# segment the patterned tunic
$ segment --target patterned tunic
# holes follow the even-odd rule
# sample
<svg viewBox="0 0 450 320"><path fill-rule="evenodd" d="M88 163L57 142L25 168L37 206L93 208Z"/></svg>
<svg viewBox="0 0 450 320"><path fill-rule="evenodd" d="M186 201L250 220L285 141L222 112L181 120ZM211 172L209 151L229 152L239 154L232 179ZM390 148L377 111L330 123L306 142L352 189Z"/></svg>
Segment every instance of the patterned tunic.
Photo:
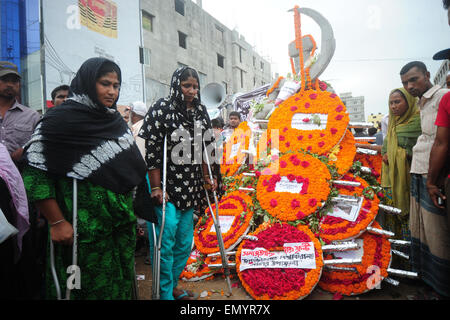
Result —
<svg viewBox="0 0 450 320"><path fill-rule="evenodd" d="M165 136L167 136L167 180L166 189L169 196L169 201L173 203L177 209L184 210L192 208L197 208L203 195L202 176L203 150L204 152L203 137L208 145L214 138L209 118L205 106L201 104L199 95L194 101L192 109L187 110L182 93L180 79L185 67L176 70L172 79L169 97L158 100L149 110L144 120L139 136L146 140L146 159L148 170L159 169L163 180L163 149Z"/></svg>
<svg viewBox="0 0 450 320"><path fill-rule="evenodd" d="M158 167L161 171L161 180L162 178L162 171L164 138L167 134L167 191L170 200L178 209L185 210L197 206L202 195L202 149L203 151L202 139L203 133L202 128L203 122L199 119L194 121L194 125L190 124L177 111L174 105L167 106L163 100L160 104L155 104L150 110L145 119L144 125L149 133L149 139L146 139L146 159L149 171ZM198 109L194 109L187 112L189 119L192 121L198 117Z"/></svg>
<svg viewBox="0 0 450 320"><path fill-rule="evenodd" d="M112 192L102 187L94 185L88 181L78 181L78 263L81 273L81 290L72 290L71 299L78 300L88 300L131 299L132 285L134 274L134 256L136 239L135 228L136 218L133 213L132 200L130 194L123 195ZM23 175L28 197L31 202L52 198L56 200L66 220L72 224L72 178L57 178L48 173L32 167L26 166ZM66 282L68 275L65 270L72 264L72 246L67 246L55 244L55 265L61 288L61 294L65 295ZM56 292L50 268L50 261L48 257L46 276L47 299L56 299Z"/></svg>

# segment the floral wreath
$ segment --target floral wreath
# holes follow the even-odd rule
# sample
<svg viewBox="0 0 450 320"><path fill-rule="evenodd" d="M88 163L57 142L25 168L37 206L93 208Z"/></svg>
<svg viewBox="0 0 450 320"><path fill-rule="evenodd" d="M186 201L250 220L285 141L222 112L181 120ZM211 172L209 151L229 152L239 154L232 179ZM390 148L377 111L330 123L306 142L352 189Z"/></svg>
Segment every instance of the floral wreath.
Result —
<svg viewBox="0 0 450 320"><path fill-rule="evenodd" d="M234 191L223 197L219 203L219 216L234 216L234 219L230 229L225 233L222 232L225 250L232 250L242 239L247 233L250 227L250 222L253 216L251 209L254 205L250 196L240 191ZM219 252L219 247L216 233L210 231L214 223L213 219L210 213L210 209L207 208L203 217L199 219L194 231L194 240L196 248L202 253L207 254ZM215 214L215 204L212 204L212 209Z"/></svg>
<svg viewBox="0 0 450 320"><path fill-rule="evenodd" d="M246 121L239 124L239 125L225 144L223 148L222 161L220 168L222 176L231 176L235 174L244 163L247 155L241 151L248 150L250 142L251 130ZM239 144L240 144L234 155L232 151L233 146Z"/></svg>
<svg viewBox="0 0 450 320"><path fill-rule="evenodd" d="M323 259L321 245L319 241L312 233L307 226L303 225L294 226L284 223L263 223L251 234L259 239L257 240L244 240L239 247L236 256L236 270L243 286L248 293L256 300L293 300L302 299L311 293L319 281L322 272L323 264ZM272 268L250 269L240 271L242 249L247 249L264 248L270 251L282 251L285 243L296 243L299 242L313 242L315 250L316 269L304 269Z"/></svg>
<svg viewBox="0 0 450 320"><path fill-rule="evenodd" d="M349 122L349 117L344 104L337 95L326 91L307 90L296 94L286 100L274 111L269 120L268 127L268 131L275 130L279 130L279 148L280 152L284 153L290 150L296 151L303 150L321 155L325 154L340 142L346 132ZM328 114L328 119L325 129L308 130L301 130L292 127L292 123L293 117L297 114L313 114L311 118L305 117L300 121L306 124L309 123L320 126L321 118L316 114Z"/></svg>
<svg viewBox="0 0 450 320"><path fill-rule="evenodd" d="M297 153L289 153L279 157L279 169L277 174L271 174L270 170L263 170L258 180L257 189L257 199L261 207L267 211L272 216L282 221L291 221L300 220L313 213L320 208L327 199L330 192L329 181L331 177L330 173L326 165L319 160L310 155ZM285 192L276 192L276 185L286 177L289 183L294 183L301 184L301 191L297 193Z"/></svg>
<svg viewBox="0 0 450 320"><path fill-rule="evenodd" d="M214 275L214 270L210 269L204 255L195 248L191 253L191 254L187 261L186 265L181 274L180 277L183 281L187 281L189 282L193 281L208 280L212 279Z"/></svg>
<svg viewBox="0 0 450 320"><path fill-rule="evenodd" d="M355 140L353 134L348 129L345 135L341 142L337 146L332 149L328 155L330 160L330 164L334 164L336 166L338 174L341 176L348 172L352 166L355 158L356 152Z"/></svg>
<svg viewBox="0 0 450 320"><path fill-rule="evenodd" d="M363 240L363 248L364 252L361 264L339 265L346 268L355 268L357 272L334 270L324 270L324 271L319 283L320 288L329 292L335 293L337 292L344 295L355 295L364 293L372 289L376 284L369 279L376 271L373 266L379 267L380 282L384 278L388 276L387 270L390 264L391 258L391 246L389 241L382 236L366 232L359 238ZM378 229L382 229L378 223L374 221L373 226ZM333 255L326 255L325 259L332 259ZM367 287L370 282L372 288Z"/></svg>
<svg viewBox="0 0 450 320"><path fill-rule="evenodd" d="M320 236L326 243L337 240L347 240L355 238L361 235L373 222L378 212L380 201L375 193L364 179L347 173L342 180L362 183L360 187L356 187L337 185L336 187L340 195L360 197L364 197L358 216L354 222L349 221L341 218L328 215L322 218L320 225Z"/></svg>
<svg viewBox="0 0 450 320"><path fill-rule="evenodd" d="M374 155L362 154L356 154L355 159L355 161L357 161L361 162L362 166L368 167L372 169L372 174L380 184L381 182L382 158L381 154ZM358 142L361 143L363 142Z"/></svg>

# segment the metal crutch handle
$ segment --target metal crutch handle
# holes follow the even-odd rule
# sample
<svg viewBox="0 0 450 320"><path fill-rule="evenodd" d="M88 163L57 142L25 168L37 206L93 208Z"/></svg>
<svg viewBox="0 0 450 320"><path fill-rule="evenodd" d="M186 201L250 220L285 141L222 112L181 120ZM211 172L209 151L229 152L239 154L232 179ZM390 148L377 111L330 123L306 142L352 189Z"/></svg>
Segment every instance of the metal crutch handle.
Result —
<svg viewBox="0 0 450 320"><path fill-rule="evenodd" d="M73 215L72 226L74 234L73 236L72 255L72 265L77 267L77 215L78 207L77 203L78 197L77 179L73 178ZM55 260L54 245L52 240L50 238L50 256L51 270L54 282L56 289L57 299L62 301L61 289L59 281L55 267ZM71 289L67 286L66 282L66 295L65 300L70 300Z"/></svg>
<svg viewBox="0 0 450 320"><path fill-rule="evenodd" d="M221 230L220 226L219 215L218 211L219 209L217 194L215 190L213 192L215 202L216 214L214 214L209 198L209 194L206 187L204 188L208 204L214 224L222 260L222 264L223 266L229 293L231 296L232 294L231 283L229 278L230 272L226 253ZM203 139L203 144L205 152L205 157L209 175L212 179L213 176L205 142Z"/></svg>
<svg viewBox="0 0 450 320"><path fill-rule="evenodd" d="M160 300L160 295L159 291L160 287L160 253L162 245L162 238L165 225L166 205L166 190L167 168L167 135L164 139L163 156L163 168L162 195L163 199L162 208L162 215L159 239L156 235L156 230L155 224L152 224L153 237L154 243L153 261L152 272L153 279L152 288L152 298L156 300Z"/></svg>

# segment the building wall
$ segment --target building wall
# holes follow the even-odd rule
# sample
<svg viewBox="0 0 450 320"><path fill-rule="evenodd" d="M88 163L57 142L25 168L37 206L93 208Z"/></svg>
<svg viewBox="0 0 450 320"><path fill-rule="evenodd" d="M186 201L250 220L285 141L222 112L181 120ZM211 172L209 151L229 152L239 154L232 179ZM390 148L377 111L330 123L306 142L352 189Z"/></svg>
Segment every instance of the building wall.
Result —
<svg viewBox="0 0 450 320"><path fill-rule="evenodd" d="M440 85L444 86L446 82L446 78L448 73L450 70L450 62L449 60L445 60L441 65L434 78L434 82L436 85Z"/></svg>
<svg viewBox="0 0 450 320"><path fill-rule="evenodd" d="M5 61L9 61L17 65L22 76L21 83L21 103L42 112L44 109L43 88L43 84L41 76L41 50L39 14L40 6L39 0L29 0L25 1L15 0L0 0L0 49L1 55L0 60Z"/></svg>
<svg viewBox="0 0 450 320"><path fill-rule="evenodd" d="M339 95L341 99L345 105L349 113L350 121L355 122L365 122L364 96L352 97L352 93L343 93Z"/></svg>
<svg viewBox="0 0 450 320"><path fill-rule="evenodd" d="M272 81L270 63L258 55L238 32L230 30L224 25L201 8L201 0L198 4L189 0L184 0L184 16L175 10L175 0L141 0L141 7L143 14L152 16L152 30L143 29L144 49L149 58L149 65L145 66L147 103L150 104L168 93L171 77L176 68L182 65L187 65L195 69L199 72L201 88L212 82L220 83L227 89L227 93L248 92L255 88ZM179 32L187 35L185 49L179 46ZM218 65L218 54L223 58L223 68ZM261 71L261 61L264 67Z"/></svg>
<svg viewBox="0 0 450 320"><path fill-rule="evenodd" d="M378 127L378 123L381 123L382 120L385 115L381 114L382 113L374 114L373 113L367 117L367 122L369 122L373 123L375 127Z"/></svg>

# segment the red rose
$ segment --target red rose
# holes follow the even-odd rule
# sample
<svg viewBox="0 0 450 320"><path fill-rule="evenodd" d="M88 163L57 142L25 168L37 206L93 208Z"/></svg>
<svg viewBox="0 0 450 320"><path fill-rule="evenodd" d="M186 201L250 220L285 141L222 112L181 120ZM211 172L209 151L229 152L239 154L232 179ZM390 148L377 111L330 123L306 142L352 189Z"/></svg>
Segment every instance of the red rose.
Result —
<svg viewBox="0 0 450 320"><path fill-rule="evenodd" d="M312 199L309 199L308 204L312 207L316 206L317 202L318 201L314 198L310 198Z"/></svg>

